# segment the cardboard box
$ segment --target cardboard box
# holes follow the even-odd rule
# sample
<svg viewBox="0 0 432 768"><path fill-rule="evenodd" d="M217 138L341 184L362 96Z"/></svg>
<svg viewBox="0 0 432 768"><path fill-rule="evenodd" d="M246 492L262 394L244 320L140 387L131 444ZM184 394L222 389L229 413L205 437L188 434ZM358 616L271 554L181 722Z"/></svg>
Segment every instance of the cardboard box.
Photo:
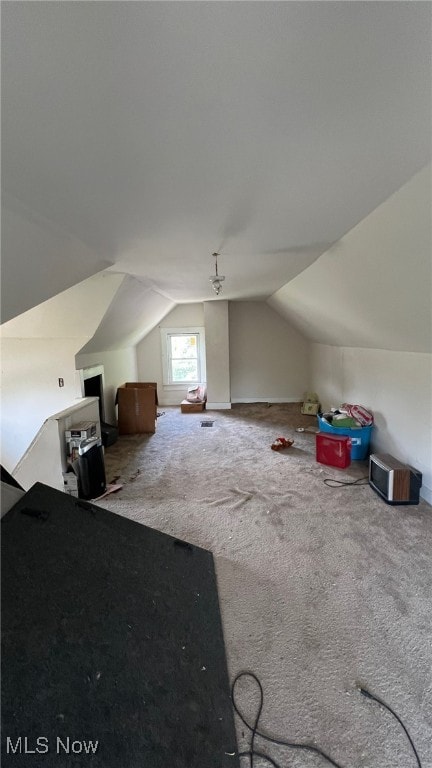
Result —
<svg viewBox="0 0 432 768"><path fill-rule="evenodd" d="M120 435L128 434L147 433L154 433L156 429L157 408L158 400L156 383L150 382L128 382L118 388L117 392L116 401L118 405L118 429Z"/></svg>
<svg viewBox="0 0 432 768"><path fill-rule="evenodd" d="M64 491L70 495L78 498L78 479L77 475L73 472L63 472Z"/></svg>
<svg viewBox="0 0 432 768"><path fill-rule="evenodd" d="M181 413L191 413L200 412L204 411L205 407L205 402L196 403L192 403L185 399L181 403Z"/></svg>
<svg viewBox="0 0 432 768"><path fill-rule="evenodd" d="M153 382L128 382L121 386L123 387L130 388L144 389L149 388L153 388L155 391L155 405L158 406L157 383Z"/></svg>
<svg viewBox="0 0 432 768"><path fill-rule="evenodd" d="M96 435L96 422L87 421L89 422L81 422L75 425L72 425L69 429L65 430L65 435L66 439L74 438L87 439Z"/></svg>

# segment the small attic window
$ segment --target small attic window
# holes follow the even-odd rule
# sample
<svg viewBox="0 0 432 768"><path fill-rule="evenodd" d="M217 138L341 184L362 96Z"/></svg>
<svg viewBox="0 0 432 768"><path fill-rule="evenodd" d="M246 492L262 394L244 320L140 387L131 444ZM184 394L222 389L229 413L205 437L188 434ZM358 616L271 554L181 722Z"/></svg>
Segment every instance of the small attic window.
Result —
<svg viewBox="0 0 432 768"><path fill-rule="evenodd" d="M199 334L195 333L191 334L169 334L168 343L168 366L171 383L190 382L198 381L200 377L199 338Z"/></svg>
<svg viewBox="0 0 432 768"><path fill-rule="evenodd" d="M163 375L163 385L182 386L205 381L205 355L204 328L187 328L167 329L161 328Z"/></svg>

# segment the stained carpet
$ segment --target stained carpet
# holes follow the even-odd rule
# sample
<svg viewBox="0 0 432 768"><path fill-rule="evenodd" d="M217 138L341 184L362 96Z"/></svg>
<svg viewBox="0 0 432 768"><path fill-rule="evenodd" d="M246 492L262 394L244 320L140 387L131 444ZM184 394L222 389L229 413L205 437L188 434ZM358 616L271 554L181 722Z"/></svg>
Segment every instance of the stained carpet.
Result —
<svg viewBox="0 0 432 768"><path fill-rule="evenodd" d="M329 488L322 482L326 476L351 481L366 475L366 462L355 462L344 471L316 463L314 435L296 432L296 427L316 427L315 418L300 415L300 404L234 406L231 411L210 411L204 414L180 414L180 408L165 408L154 435L123 437L106 452L107 480L118 477L124 488L101 502L103 507L214 552L230 680L242 669L254 670L263 683L265 697L261 728L281 737L318 744L344 768L417 768L408 741L398 724L379 706L358 694L358 682L388 702L401 715L413 738L425 768L432 768L432 508L423 501L416 507L389 507L367 486ZM317 755L271 746L257 740L257 747L286 768L325 768L326 762ZM238 691L239 703L252 720L257 708L257 690L247 682ZM280 435L295 441L292 448L278 452L270 450L271 443ZM237 720L238 748L247 750L248 730ZM214 420L213 429L201 429L203 417ZM256 760L256 768L268 768L268 762Z"/></svg>

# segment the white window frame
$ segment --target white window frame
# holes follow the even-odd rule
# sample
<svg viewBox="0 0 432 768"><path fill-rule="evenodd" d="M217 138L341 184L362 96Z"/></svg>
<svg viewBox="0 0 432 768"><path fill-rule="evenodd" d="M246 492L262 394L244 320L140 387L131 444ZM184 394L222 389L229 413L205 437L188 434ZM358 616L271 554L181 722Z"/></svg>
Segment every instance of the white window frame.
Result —
<svg viewBox="0 0 432 768"><path fill-rule="evenodd" d="M193 327L169 328L160 328L161 338L163 385L171 389L183 390L187 387L202 383L206 384L206 363L205 340L205 331L204 327ZM197 335L198 371L200 378L196 381L180 381L172 382L172 373L170 365L170 336Z"/></svg>

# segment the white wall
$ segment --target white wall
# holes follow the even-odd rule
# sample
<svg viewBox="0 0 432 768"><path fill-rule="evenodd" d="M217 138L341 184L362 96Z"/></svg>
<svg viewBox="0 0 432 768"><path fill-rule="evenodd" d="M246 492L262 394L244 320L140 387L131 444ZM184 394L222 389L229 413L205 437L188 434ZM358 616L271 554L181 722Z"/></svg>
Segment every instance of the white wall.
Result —
<svg viewBox="0 0 432 768"><path fill-rule="evenodd" d="M81 395L79 383L74 362L76 350L85 342L86 336L79 339L3 339L1 359L2 368L1 419L1 463L11 473L45 420L49 416L75 402ZM60 388L58 384L58 377L64 378L64 387Z"/></svg>
<svg viewBox="0 0 432 768"><path fill-rule="evenodd" d="M312 344L312 386L320 395L324 408L347 402L361 404L371 409L374 413L375 425L372 435L372 450L388 452L400 460L414 466L423 473L422 496L432 505L432 355L428 354L330 346Z"/></svg>
<svg viewBox="0 0 432 768"><path fill-rule="evenodd" d="M258 401L270 402L301 401L305 391L310 390L309 371L309 342L275 311L264 302L230 302L229 311L231 398L233 402Z"/></svg>
<svg viewBox="0 0 432 768"><path fill-rule="evenodd" d="M318 392L324 407L337 406L341 401L356 402L371 408L376 417L373 446L417 467L423 472L423 496L432 503L431 455L432 411L431 393L432 307L431 296L432 250L431 201L431 166L419 173L349 232L331 249L300 275L270 298L270 305L290 320L313 342L311 387Z"/></svg>
<svg viewBox="0 0 432 768"><path fill-rule="evenodd" d="M93 333L122 280L120 275L97 275L1 325L2 348L1 361L2 370L1 383L1 462L10 473L46 419L53 414L75 403L81 396L79 377L75 368L75 355ZM64 386L59 388L58 378L63 378Z"/></svg>
<svg viewBox="0 0 432 768"><path fill-rule="evenodd" d="M336 407L344 401L343 376L343 349L340 347L311 343L310 350L311 390L317 392L323 410L329 410L332 406Z"/></svg>
<svg viewBox="0 0 432 768"><path fill-rule="evenodd" d="M229 303L225 300L204 302L204 318L206 341L207 396L207 408L212 409L231 408L230 379L230 352L229 329Z"/></svg>
<svg viewBox="0 0 432 768"><path fill-rule="evenodd" d="M36 482L44 483L58 490L64 490L63 477L62 472L67 470L65 433L73 424L88 421L96 422L96 435L100 437L99 407L97 398L84 398L72 406L50 417L46 420L14 470L14 477L26 491Z"/></svg>
<svg viewBox="0 0 432 768"><path fill-rule="evenodd" d="M208 402L214 401L212 390L219 403L258 401L270 402L301 401L305 391L310 389L309 372L309 342L264 302L228 302L228 328L225 309L227 302L215 301L201 304L179 305L152 331L136 347L139 380L157 381L160 405L178 404L186 395L186 390L173 390L163 386L160 328L193 327L205 326L206 335ZM224 343L220 343L217 319L213 323L212 312L219 305L224 308L221 319ZM214 327L214 343L212 343L212 327Z"/></svg>
<svg viewBox="0 0 432 768"><path fill-rule="evenodd" d="M135 347L128 347L128 348L105 352L95 353L78 353L76 356L76 369L86 368L98 365L103 366L104 396L105 420L109 423L115 425L117 422L117 415L115 403L117 388L128 381L136 381L138 376L137 369L136 351Z"/></svg>
<svg viewBox="0 0 432 768"><path fill-rule="evenodd" d="M167 328L200 327L204 326L204 312L202 302L192 304L179 304L161 320L161 321L136 347L138 381L153 381L157 383L159 401L160 405L177 405L186 397L187 387L181 388L163 387L162 355L160 329Z"/></svg>

